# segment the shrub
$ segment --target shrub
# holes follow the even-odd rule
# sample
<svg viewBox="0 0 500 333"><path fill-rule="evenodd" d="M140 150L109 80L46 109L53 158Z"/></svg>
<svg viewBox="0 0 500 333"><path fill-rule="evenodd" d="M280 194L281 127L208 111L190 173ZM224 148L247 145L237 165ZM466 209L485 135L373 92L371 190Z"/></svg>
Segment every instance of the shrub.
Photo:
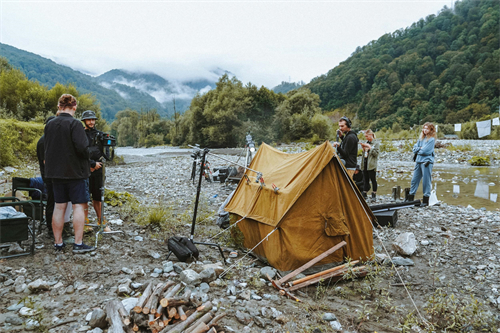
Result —
<svg viewBox="0 0 500 333"><path fill-rule="evenodd" d="M0 149L0 167L14 165L22 161L34 159L36 158L36 145L39 139L43 134L44 125L43 124L31 122L24 122L12 119L0 119L0 141L2 145L2 149Z"/></svg>
<svg viewBox="0 0 500 333"><path fill-rule="evenodd" d="M468 161L472 166L489 166L490 164L490 162L489 157L485 157L475 156Z"/></svg>

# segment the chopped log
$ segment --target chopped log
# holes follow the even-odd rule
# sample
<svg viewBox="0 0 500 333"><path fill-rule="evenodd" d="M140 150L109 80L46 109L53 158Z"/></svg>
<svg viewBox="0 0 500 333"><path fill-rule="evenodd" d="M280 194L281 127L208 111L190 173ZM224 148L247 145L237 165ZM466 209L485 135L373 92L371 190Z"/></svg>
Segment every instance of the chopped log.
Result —
<svg viewBox="0 0 500 333"><path fill-rule="evenodd" d="M206 323L202 322L197 327L190 331L188 332L193 333L202 333L207 332L210 328Z"/></svg>
<svg viewBox="0 0 500 333"><path fill-rule="evenodd" d="M163 293L164 288L167 283L171 282L172 281L168 281L165 283L160 283L156 286L148 299L143 307L142 311L144 314L155 313L156 311L157 306L160 293Z"/></svg>
<svg viewBox="0 0 500 333"><path fill-rule="evenodd" d="M118 311L118 307L123 306L122 304L119 300L115 299L110 301L106 304L106 313L109 324L110 322L110 327L108 328L108 332L111 333L125 333L125 331L123 327L123 323L122 318Z"/></svg>
<svg viewBox="0 0 500 333"><path fill-rule="evenodd" d="M150 282L146 288L143 293L138 300L136 306L132 309L137 313L141 313L142 311L142 309L152 292L152 282Z"/></svg>
<svg viewBox="0 0 500 333"><path fill-rule="evenodd" d="M131 322L132 322L140 327L147 327L148 325L148 318L144 315L141 313L132 312L131 317Z"/></svg>
<svg viewBox="0 0 500 333"><path fill-rule="evenodd" d="M169 324L167 323L169 323L171 319L167 317L168 316L164 313L163 312L162 319L162 320L165 326Z"/></svg>
<svg viewBox="0 0 500 333"><path fill-rule="evenodd" d="M305 270L311 267L318 262L336 251L347 244L345 241L343 241L333 247L322 254L311 260L302 266L300 267L288 274L284 277L277 281L277 285L280 286L287 281L300 273Z"/></svg>
<svg viewBox="0 0 500 333"><path fill-rule="evenodd" d="M181 284L178 284L168 290L163 296L163 297L160 301L161 307L162 305L165 309L167 307L168 303L166 300L169 298L171 298L180 290L182 286Z"/></svg>
<svg viewBox="0 0 500 333"><path fill-rule="evenodd" d="M208 326L212 327L216 325L218 325L219 320L226 316L226 313L221 313L223 314L220 314L213 318L208 324Z"/></svg>
<svg viewBox="0 0 500 333"><path fill-rule="evenodd" d="M206 327L207 328L206 330L210 329L209 328L206 324L211 321L213 317L212 312L212 310L204 315L199 319L192 325L183 332L186 333L190 333L197 328L198 328L199 325L203 323Z"/></svg>
<svg viewBox="0 0 500 333"><path fill-rule="evenodd" d="M217 333L216 329L213 327L206 333ZM225 333L223 332L222 332L220 333Z"/></svg>
<svg viewBox="0 0 500 333"><path fill-rule="evenodd" d="M120 303L118 306L117 304L118 308L117 310L120 315L122 319L122 321L125 326L128 326L131 322L129 314L126 311L123 305L124 304L120 302Z"/></svg>
<svg viewBox="0 0 500 333"><path fill-rule="evenodd" d="M350 265L353 266L359 262L359 260L356 260L349 263L344 264L327 270L316 273L297 280L288 282L288 286L290 287L304 282L317 277L320 276L336 271L343 269Z"/></svg>
<svg viewBox="0 0 500 333"><path fill-rule="evenodd" d="M179 314L179 318L183 321L184 321L188 318L187 317L184 311L183 306L178 306L177 309L177 313Z"/></svg>
<svg viewBox="0 0 500 333"><path fill-rule="evenodd" d="M162 316L164 308L160 303L157 308L155 313L155 317L158 318Z"/></svg>
<svg viewBox="0 0 500 333"><path fill-rule="evenodd" d="M171 318L175 317L176 313L177 315L177 311L176 307L169 307L167 311L168 313L168 317Z"/></svg>
<svg viewBox="0 0 500 333"><path fill-rule="evenodd" d="M177 306L190 304L190 302L191 302L189 298L185 298L182 296L176 296L178 297L163 298L160 302L160 303L164 308L171 307L177 307Z"/></svg>
<svg viewBox="0 0 500 333"><path fill-rule="evenodd" d="M132 330L135 332L138 332L139 330L139 326L138 325L134 323Z"/></svg>
<svg viewBox="0 0 500 333"><path fill-rule="evenodd" d="M195 321L206 313L210 311L212 308L212 303L209 301L202 305L201 307L197 308L195 312L191 315L184 321L180 321L175 325L168 325L170 326L164 328L160 333L164 333L168 332L175 333L181 333Z"/></svg>
<svg viewBox="0 0 500 333"><path fill-rule="evenodd" d="M345 268L340 270L329 273L315 278L304 282L293 286L288 289L291 291L302 288L306 286L320 282L321 280L325 280L329 278L342 276L347 270L347 268ZM359 266L361 267L356 267L351 270L354 272L358 272L363 275L362 276L366 275L366 271L363 270L367 267L365 266Z"/></svg>

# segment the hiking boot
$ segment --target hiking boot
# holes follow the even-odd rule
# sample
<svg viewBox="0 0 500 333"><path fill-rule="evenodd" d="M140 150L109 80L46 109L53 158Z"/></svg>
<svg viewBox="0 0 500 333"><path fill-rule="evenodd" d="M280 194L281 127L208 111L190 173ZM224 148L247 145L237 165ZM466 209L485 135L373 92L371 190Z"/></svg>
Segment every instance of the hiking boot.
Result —
<svg viewBox="0 0 500 333"><path fill-rule="evenodd" d="M367 192L362 192L362 195L365 200L367 200L368 199Z"/></svg>
<svg viewBox="0 0 500 333"><path fill-rule="evenodd" d="M81 245L73 244L73 253L78 254L82 253L91 252L95 250L95 247L86 245L87 244L82 243Z"/></svg>
<svg viewBox="0 0 500 333"><path fill-rule="evenodd" d="M414 201L414 195L409 194L406 200L404 201L406 202L410 202Z"/></svg>
<svg viewBox="0 0 500 333"><path fill-rule="evenodd" d="M61 245L54 244L54 249L56 253L61 252L63 251L66 246L66 244L64 243Z"/></svg>
<svg viewBox="0 0 500 333"><path fill-rule="evenodd" d="M374 192L372 192L371 197L371 202L376 202L376 193Z"/></svg>
<svg viewBox="0 0 500 333"><path fill-rule="evenodd" d="M423 199L422 203L421 203L420 207L425 207L429 205L429 197L424 196Z"/></svg>

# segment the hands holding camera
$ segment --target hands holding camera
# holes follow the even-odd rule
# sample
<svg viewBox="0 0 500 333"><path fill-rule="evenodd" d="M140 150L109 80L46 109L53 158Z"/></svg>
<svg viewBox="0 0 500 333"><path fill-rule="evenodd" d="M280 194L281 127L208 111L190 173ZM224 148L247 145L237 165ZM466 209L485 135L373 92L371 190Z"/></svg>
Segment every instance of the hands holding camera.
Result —
<svg viewBox="0 0 500 333"><path fill-rule="evenodd" d="M94 168L91 167L91 172L95 172L93 171L100 169L102 166L102 162L96 162L96 164Z"/></svg>

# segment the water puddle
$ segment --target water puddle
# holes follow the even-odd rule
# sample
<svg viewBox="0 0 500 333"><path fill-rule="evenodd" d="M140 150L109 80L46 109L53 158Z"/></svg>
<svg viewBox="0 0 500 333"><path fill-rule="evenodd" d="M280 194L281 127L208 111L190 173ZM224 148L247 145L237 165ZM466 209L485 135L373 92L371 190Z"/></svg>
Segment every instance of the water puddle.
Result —
<svg viewBox="0 0 500 333"><path fill-rule="evenodd" d="M436 164L433 169L433 176L432 186L436 189L437 199L451 205L471 206L477 209L483 207L489 210L494 210L500 207L500 168L494 167L477 167L449 164ZM394 186L399 186L403 189L410 186L412 172L414 165L413 163L401 163L396 166L386 166L379 169L377 178L379 186L377 193L380 195L391 194ZM421 183L415 198L422 198L423 195Z"/></svg>

